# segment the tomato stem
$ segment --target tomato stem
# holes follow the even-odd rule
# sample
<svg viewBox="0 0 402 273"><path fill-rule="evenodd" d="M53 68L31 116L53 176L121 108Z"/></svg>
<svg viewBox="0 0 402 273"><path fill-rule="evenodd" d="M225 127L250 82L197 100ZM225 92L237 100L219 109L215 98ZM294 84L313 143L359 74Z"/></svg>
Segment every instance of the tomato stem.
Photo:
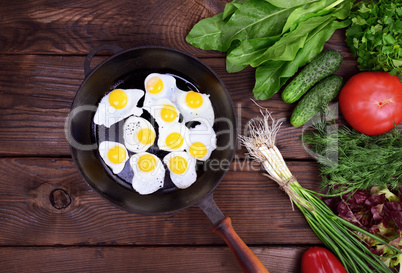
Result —
<svg viewBox="0 0 402 273"><path fill-rule="evenodd" d="M376 103L379 108L381 108L388 104L393 102L391 97L390 99L380 100L382 101L377 101Z"/></svg>

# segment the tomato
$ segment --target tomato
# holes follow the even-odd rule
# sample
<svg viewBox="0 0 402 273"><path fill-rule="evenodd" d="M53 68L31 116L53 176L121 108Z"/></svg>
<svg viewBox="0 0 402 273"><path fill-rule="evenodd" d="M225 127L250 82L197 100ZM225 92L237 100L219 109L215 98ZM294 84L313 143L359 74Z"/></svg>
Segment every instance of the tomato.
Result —
<svg viewBox="0 0 402 273"><path fill-rule="evenodd" d="M303 254L301 264L301 273L347 273L346 269L343 266L333 253L328 250L324 248L315 246L310 248Z"/></svg>
<svg viewBox="0 0 402 273"><path fill-rule="evenodd" d="M402 85L397 76L392 76L386 72L362 72L351 77L341 90L339 97L340 109L344 117L351 127L360 132L369 135L378 135L389 131L394 128L394 124L399 124L402 120Z"/></svg>

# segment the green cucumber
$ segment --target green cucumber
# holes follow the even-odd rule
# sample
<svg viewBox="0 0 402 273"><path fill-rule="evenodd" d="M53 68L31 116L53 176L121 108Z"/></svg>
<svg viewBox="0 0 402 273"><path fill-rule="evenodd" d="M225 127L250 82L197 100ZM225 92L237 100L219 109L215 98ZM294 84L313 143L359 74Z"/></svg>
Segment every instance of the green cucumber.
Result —
<svg viewBox="0 0 402 273"><path fill-rule="evenodd" d="M301 126L309 120L318 112L339 94L340 91L343 84L343 80L340 76L332 75L317 83L298 103L294 109L290 121L292 125L296 127Z"/></svg>
<svg viewBox="0 0 402 273"><path fill-rule="evenodd" d="M341 52L334 50L328 50L322 52L301 70L301 72L287 85L282 93L282 100L288 103L292 103L298 100L312 87L321 80L330 75L334 73L341 66L343 59Z"/></svg>

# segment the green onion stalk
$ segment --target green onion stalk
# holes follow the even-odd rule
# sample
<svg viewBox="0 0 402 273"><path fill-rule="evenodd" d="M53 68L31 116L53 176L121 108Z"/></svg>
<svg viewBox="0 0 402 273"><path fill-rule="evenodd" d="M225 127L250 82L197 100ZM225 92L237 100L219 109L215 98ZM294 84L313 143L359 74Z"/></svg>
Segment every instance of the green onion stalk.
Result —
<svg viewBox="0 0 402 273"><path fill-rule="evenodd" d="M275 181L291 200L293 209L295 204L303 214L311 228L326 247L336 255L349 273L382 272L392 273L392 270L381 260L381 256L376 255L370 251L365 243L359 239L357 234L366 236L383 244L390 248L401 256L402 252L397 248L390 245L382 239L360 228L338 216L318 197L320 194L301 186L288 168L279 150L275 145L276 136L282 123L274 120L269 112L265 108L265 111L261 110L262 119L253 119L248 123L249 135L239 135L240 142L247 148L249 156L261 163L266 172L268 177Z"/></svg>

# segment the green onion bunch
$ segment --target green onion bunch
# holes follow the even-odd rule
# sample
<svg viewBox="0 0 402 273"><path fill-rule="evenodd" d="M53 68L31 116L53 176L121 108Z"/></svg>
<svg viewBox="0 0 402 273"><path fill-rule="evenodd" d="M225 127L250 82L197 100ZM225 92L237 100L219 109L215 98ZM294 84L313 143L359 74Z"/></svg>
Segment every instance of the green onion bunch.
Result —
<svg viewBox="0 0 402 273"><path fill-rule="evenodd" d="M383 244L390 248L400 255L402 254L400 250L395 247L390 245L380 238L360 228L337 216L318 196L320 194L302 187L297 181L288 168L279 150L275 145L276 134L279 130L281 123L274 120L269 112L267 110L261 111L262 119L253 119L248 123L249 135L239 135L240 141L247 149L250 156L261 163L270 178L276 182L288 195L292 203L298 207L305 217L308 223L312 229L325 246L336 255L349 273L382 272L392 273L392 270L382 261L380 256L373 254L367 247L364 242L359 239L357 235L366 236Z"/></svg>

